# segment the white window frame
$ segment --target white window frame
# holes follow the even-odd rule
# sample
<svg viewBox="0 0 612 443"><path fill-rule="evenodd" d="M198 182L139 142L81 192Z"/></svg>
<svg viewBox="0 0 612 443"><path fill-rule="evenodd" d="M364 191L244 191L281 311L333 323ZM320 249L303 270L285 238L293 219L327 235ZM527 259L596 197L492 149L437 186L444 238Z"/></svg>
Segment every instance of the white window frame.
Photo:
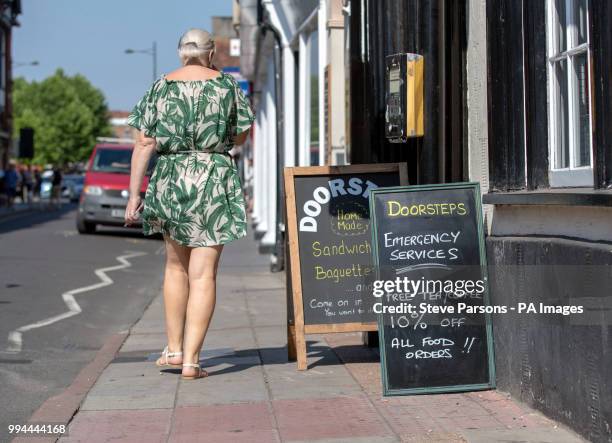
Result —
<svg viewBox="0 0 612 443"><path fill-rule="evenodd" d="M556 0L547 0L547 66L548 88L549 152L549 181L551 187L575 187L586 186L590 187L594 186L593 167L593 137L592 130L593 124L592 93L590 49L589 20L590 0L587 0L586 34L587 42L577 45L578 33L577 27L570 24L570 19L573 13L573 0L560 0L565 2L566 24L566 47L564 52L560 53L557 46L559 41L558 24L556 17ZM586 54L589 103L589 132L590 136L589 153L589 165L580 167L575 166L576 151L578 147L578 112L576 100L577 94L577 83L574 72L574 55ZM569 109L568 114L569 154L569 168L555 168L557 152L559 146L557 126L560 118L558 111L561 105L558 101L556 78L554 69L558 60L566 59L568 100Z"/></svg>

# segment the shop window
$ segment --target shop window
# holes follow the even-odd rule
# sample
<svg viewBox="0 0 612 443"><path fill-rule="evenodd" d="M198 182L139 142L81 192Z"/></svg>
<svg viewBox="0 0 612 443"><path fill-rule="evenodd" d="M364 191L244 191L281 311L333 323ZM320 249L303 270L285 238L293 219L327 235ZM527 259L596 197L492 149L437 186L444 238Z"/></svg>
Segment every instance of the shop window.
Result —
<svg viewBox="0 0 612 443"><path fill-rule="evenodd" d="M547 25L549 126L550 186L555 187L593 186L592 131L592 117L590 83L591 74L589 40L589 0L547 0L547 9L548 21Z"/></svg>

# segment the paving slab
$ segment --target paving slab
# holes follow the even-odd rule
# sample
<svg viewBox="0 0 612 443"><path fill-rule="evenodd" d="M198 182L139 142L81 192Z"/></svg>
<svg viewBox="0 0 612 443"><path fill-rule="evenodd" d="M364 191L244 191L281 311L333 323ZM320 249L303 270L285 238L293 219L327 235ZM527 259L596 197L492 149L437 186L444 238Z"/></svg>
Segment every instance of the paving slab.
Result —
<svg viewBox="0 0 612 443"><path fill-rule="evenodd" d="M210 375L210 383L181 383L178 390L176 405L181 406L189 406L223 404L264 402L268 400L267 388L261 373L261 367L257 365L246 367L240 367L225 365L218 365L206 368Z"/></svg>
<svg viewBox="0 0 612 443"><path fill-rule="evenodd" d="M270 324L268 325L258 325L254 327L254 334L255 338L260 345L260 348L282 348L286 349L287 343L287 329L285 324L279 325ZM287 361L287 357L285 353L285 361Z"/></svg>
<svg viewBox="0 0 612 443"><path fill-rule="evenodd" d="M59 439L59 443L106 443L112 441L118 441L127 443L158 442L165 442L169 433L172 414L172 409L154 410L125 410L103 411L82 411L78 413L70 424L68 436Z"/></svg>
<svg viewBox="0 0 612 443"><path fill-rule="evenodd" d="M558 443L583 443L586 441L566 429L545 427L545 428L516 429L508 430L499 429L495 430L481 429L477 429L461 432L468 443L492 443L497 442L501 443L516 442Z"/></svg>
<svg viewBox="0 0 612 443"><path fill-rule="evenodd" d="M371 437L388 437L394 435L364 394L353 396L310 399L280 400L272 401L281 437L283 441L303 440L308 441L328 438Z"/></svg>
<svg viewBox="0 0 612 443"><path fill-rule="evenodd" d="M255 403L197 406L178 406L175 411L172 430L168 442L208 442L212 443L227 442L277 442L278 438L273 417L267 402L259 402Z"/></svg>
<svg viewBox="0 0 612 443"><path fill-rule="evenodd" d="M178 378L175 374L162 372L153 364L149 362L142 363L114 363L109 365L90 391L81 407L81 410L127 410L150 409L172 408L177 388Z"/></svg>
<svg viewBox="0 0 612 443"><path fill-rule="evenodd" d="M372 360L378 358L377 353L372 349L362 346L361 337L357 332L345 334L329 334L324 338L332 347L353 377L368 395L381 415L385 416L394 432L402 441L413 442L466 442L479 438L482 432L483 441L496 441L537 443L539 432L547 429L562 442L586 441L571 431L560 426L540 413L514 400L507 394L495 390L445 394L382 397L380 379L380 363ZM507 435L512 435L512 431L519 431L515 438L506 439ZM533 435L529 435L529 428L536 431ZM500 440L490 439L497 435Z"/></svg>
<svg viewBox="0 0 612 443"><path fill-rule="evenodd" d="M391 436L381 437L369 436L367 437L333 438L327 438L312 440L314 439L304 440L291 440L291 443L394 443L400 441L395 437Z"/></svg>
<svg viewBox="0 0 612 443"><path fill-rule="evenodd" d="M120 350L120 352L129 352L147 350L158 350L160 353L167 344L167 337L165 333L159 331L156 333L134 333L129 335Z"/></svg>
<svg viewBox="0 0 612 443"><path fill-rule="evenodd" d="M251 330L247 327L238 327L234 328L221 328L209 329L203 345L203 350L215 348L220 348L225 347L232 348L236 350L246 350L248 349L257 351L256 343Z"/></svg>
<svg viewBox="0 0 612 443"><path fill-rule="evenodd" d="M270 274L268 258L258 255L253 240L243 239L226 246L220 267L216 313L201 351L201 363L210 374L207 378L190 381L180 379L180 369L159 369L153 363L165 345L163 302L161 294L150 305L117 354L96 382L70 424L70 435L59 441L95 441L239 442L307 442L330 443L447 442L477 443L502 441L541 442L558 441L572 443L581 439L540 414L497 391L383 398L381 392L379 355L376 350L362 345L360 333L309 335L307 341L309 370L297 372L296 363L287 360L286 299L283 274Z"/></svg>
<svg viewBox="0 0 612 443"><path fill-rule="evenodd" d="M342 365L328 366L314 368L307 371L297 371L293 362L282 365L273 365L264 367L272 399L318 398L354 395L361 393L362 391Z"/></svg>
<svg viewBox="0 0 612 443"><path fill-rule="evenodd" d="M159 325L164 323L163 296L158 296L153 299L148 308L144 313L140 320L131 328L131 334L137 334L150 333L157 334L163 332L159 330Z"/></svg>
<svg viewBox="0 0 612 443"><path fill-rule="evenodd" d="M249 323L249 315L246 306L240 306L236 308L227 305L229 304L227 303L216 306L214 316L209 328L209 330L222 330L242 328Z"/></svg>

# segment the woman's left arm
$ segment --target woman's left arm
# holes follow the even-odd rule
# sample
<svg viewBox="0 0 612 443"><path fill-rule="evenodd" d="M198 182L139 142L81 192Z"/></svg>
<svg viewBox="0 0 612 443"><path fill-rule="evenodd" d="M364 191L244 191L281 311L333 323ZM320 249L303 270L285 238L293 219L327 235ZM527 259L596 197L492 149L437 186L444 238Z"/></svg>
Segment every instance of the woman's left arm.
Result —
<svg viewBox="0 0 612 443"><path fill-rule="evenodd" d="M146 136L143 131L139 131L137 137L134 147L131 160L131 167L129 191L129 198L125 214L125 226L130 225L134 223L138 220L139 214L143 207L143 203L140 195L140 191L143 179L150 160L156 148L156 142L155 138Z"/></svg>

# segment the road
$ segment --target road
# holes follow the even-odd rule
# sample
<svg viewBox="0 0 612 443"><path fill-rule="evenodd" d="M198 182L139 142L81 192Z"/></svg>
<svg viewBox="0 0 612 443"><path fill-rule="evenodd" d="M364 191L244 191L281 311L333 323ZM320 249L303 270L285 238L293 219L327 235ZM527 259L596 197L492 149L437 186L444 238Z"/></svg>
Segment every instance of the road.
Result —
<svg viewBox="0 0 612 443"><path fill-rule="evenodd" d="M158 239L146 238L134 230L122 228L102 228L100 233L93 235L79 235L75 228L76 206L70 205L61 210L15 215L0 221L0 393L3 403L0 416L0 435L4 435L8 424L23 424L46 399L61 392L69 386L80 370L92 360L97 352L111 335L128 330L141 316L147 306L160 291L163 275L163 242ZM73 310L72 314L61 296L66 293L71 294L78 307L66 297ZM121 269L108 270L101 279L94 271L114 266ZM97 283L99 287L77 294L75 289L86 287Z"/></svg>

